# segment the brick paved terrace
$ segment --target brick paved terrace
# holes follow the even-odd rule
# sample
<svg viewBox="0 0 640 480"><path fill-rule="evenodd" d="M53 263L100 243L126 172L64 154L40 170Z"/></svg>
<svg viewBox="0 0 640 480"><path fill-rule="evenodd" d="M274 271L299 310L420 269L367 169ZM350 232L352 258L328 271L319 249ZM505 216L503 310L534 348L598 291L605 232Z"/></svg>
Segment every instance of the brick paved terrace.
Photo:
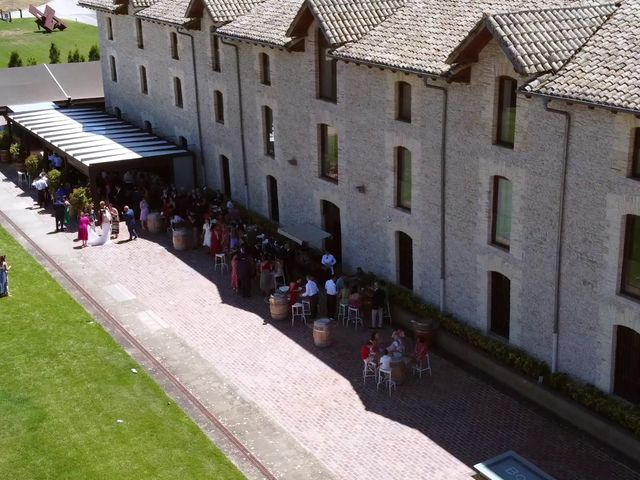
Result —
<svg viewBox="0 0 640 480"><path fill-rule="evenodd" d="M12 169L5 168L0 188L0 209L95 297L204 402L281 478L327 478L331 475L343 479L385 478L390 479L469 479L473 474L471 465L513 449L559 480L600 479L640 480L638 466L550 414L519 398L515 393L498 386L465 367L432 352L433 375L408 381L389 396L384 391L377 392L371 378L363 385L359 347L369 338L370 330L338 327L335 346L322 350L314 346L311 329L298 323L294 328L289 321L271 321L267 306L254 288L254 298L242 299L231 290L229 273L213 273L213 259L203 250L173 252L168 235L146 236L136 241L82 249L75 248L74 233L49 234L54 230L54 219L34 206L30 191L15 187ZM273 424L300 449L316 460L292 469L298 458L278 454L277 436L270 442L263 441ZM216 403L212 392L221 388L232 392L232 402ZM179 362L172 357L172 348L180 344L188 350L187 360ZM211 372L211 377L195 372L203 364ZM235 415L249 404L252 414ZM381 336L388 340L391 330L387 324Z"/></svg>

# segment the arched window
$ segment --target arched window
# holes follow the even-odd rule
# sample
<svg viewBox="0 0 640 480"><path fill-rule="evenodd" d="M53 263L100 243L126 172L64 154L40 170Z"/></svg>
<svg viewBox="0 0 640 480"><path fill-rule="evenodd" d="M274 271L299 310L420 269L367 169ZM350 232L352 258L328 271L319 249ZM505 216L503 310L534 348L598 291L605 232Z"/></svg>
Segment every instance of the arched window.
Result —
<svg viewBox="0 0 640 480"><path fill-rule="evenodd" d="M278 192L277 181L274 176L269 175L267 178L267 187L269 210L269 216L271 220L275 222L279 222L279 213Z"/></svg>
<svg viewBox="0 0 640 480"><path fill-rule="evenodd" d="M616 326L616 347L615 362L614 393L636 404L640 403L640 333L630 328L623 326Z"/></svg>
<svg viewBox="0 0 640 480"><path fill-rule="evenodd" d="M505 276L497 272L490 272L490 331L509 340L510 324L510 280Z"/></svg>
<svg viewBox="0 0 640 480"><path fill-rule="evenodd" d="M232 194L230 176L230 171L229 160L226 156L222 155L220 157L221 174L222 178L222 191L225 197L229 199L232 199Z"/></svg>

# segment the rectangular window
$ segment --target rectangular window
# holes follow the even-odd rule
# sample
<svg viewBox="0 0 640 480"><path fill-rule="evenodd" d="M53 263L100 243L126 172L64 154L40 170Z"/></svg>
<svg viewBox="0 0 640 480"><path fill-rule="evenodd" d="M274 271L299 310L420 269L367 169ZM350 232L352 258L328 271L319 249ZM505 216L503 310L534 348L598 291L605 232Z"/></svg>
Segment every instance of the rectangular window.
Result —
<svg viewBox="0 0 640 480"><path fill-rule="evenodd" d="M171 31L170 36L170 43L171 57L176 60L179 60L178 44L178 40L177 33Z"/></svg>
<svg viewBox="0 0 640 480"><path fill-rule="evenodd" d="M271 85L270 68L270 60L269 55L265 53L260 53L260 82L264 85Z"/></svg>
<svg viewBox="0 0 640 480"><path fill-rule="evenodd" d="M148 87L146 69L144 66L140 66L139 70L140 72L140 77L141 93L146 94L148 94Z"/></svg>
<svg viewBox="0 0 640 480"><path fill-rule="evenodd" d="M403 147L397 147L396 152L396 206L409 211L411 210L411 183L412 179L411 170L411 152L407 149Z"/></svg>
<svg viewBox="0 0 640 480"><path fill-rule="evenodd" d="M499 77L498 107L497 130L496 143L506 147L513 148L515 136L516 112L516 96L517 80L507 77Z"/></svg>
<svg viewBox="0 0 640 480"><path fill-rule="evenodd" d="M320 145L321 177L337 182L338 180L338 135L336 129L330 125L320 124Z"/></svg>
<svg viewBox="0 0 640 480"><path fill-rule="evenodd" d="M174 77L174 89L175 105L176 107L183 108L183 98L181 85L181 81L178 77Z"/></svg>
<svg viewBox="0 0 640 480"><path fill-rule="evenodd" d="M628 215L626 217L624 249L621 288L622 292L640 299L640 216Z"/></svg>
<svg viewBox="0 0 640 480"><path fill-rule="evenodd" d="M402 121L411 123L411 85L405 82L397 82L396 103L396 119Z"/></svg>
<svg viewBox="0 0 640 480"><path fill-rule="evenodd" d="M631 167L631 177L633 178L640 179L640 128L633 128L633 138L632 140L633 144L632 148Z"/></svg>
<svg viewBox="0 0 640 480"><path fill-rule="evenodd" d="M273 126L273 113L271 108L266 106L263 108L264 124L264 134L265 154L268 156L274 157L275 153L274 124Z"/></svg>
<svg viewBox="0 0 640 480"><path fill-rule="evenodd" d="M220 52L219 37L212 34L211 39L211 62L212 70L217 72L221 72Z"/></svg>
<svg viewBox="0 0 640 480"><path fill-rule="evenodd" d="M106 20L106 24L107 36L108 40L113 40L113 34L112 19L109 17L107 17Z"/></svg>
<svg viewBox="0 0 640 480"><path fill-rule="evenodd" d="M220 91L214 91L214 102L215 118L218 123L224 124L224 109L223 96Z"/></svg>
<svg viewBox="0 0 640 480"><path fill-rule="evenodd" d="M111 75L111 79L113 82L117 82L117 74L115 58L112 56L110 56L109 59Z"/></svg>
<svg viewBox="0 0 640 480"><path fill-rule="evenodd" d="M512 186L510 181L506 178L495 176L493 186L493 204L492 227L492 243L500 246L509 249L510 245L511 218L512 212Z"/></svg>
<svg viewBox="0 0 640 480"><path fill-rule="evenodd" d="M144 49L144 42L142 28L142 24L140 19L136 19L135 21L136 29L137 45L139 49Z"/></svg>
<svg viewBox="0 0 640 480"><path fill-rule="evenodd" d="M403 232L399 231L397 233L397 249L398 283L405 288L412 290L413 288L413 259L412 238Z"/></svg>
<svg viewBox="0 0 640 480"><path fill-rule="evenodd" d="M328 57L328 51L330 46L323 34L319 30L318 35L318 80L319 84L318 89L318 94L319 98L330 101L335 102L337 101L337 81L336 60Z"/></svg>

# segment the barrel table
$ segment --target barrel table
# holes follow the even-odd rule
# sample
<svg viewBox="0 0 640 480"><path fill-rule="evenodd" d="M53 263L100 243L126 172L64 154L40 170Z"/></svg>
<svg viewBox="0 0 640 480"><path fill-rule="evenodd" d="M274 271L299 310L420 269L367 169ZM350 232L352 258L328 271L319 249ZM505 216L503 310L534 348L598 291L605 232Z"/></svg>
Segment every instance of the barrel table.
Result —
<svg viewBox="0 0 640 480"><path fill-rule="evenodd" d="M147 227L149 232L153 234L159 233L165 231L164 220L159 212L150 212L147 217Z"/></svg>
<svg viewBox="0 0 640 480"><path fill-rule="evenodd" d="M270 312L272 319L277 320L284 320L288 318L289 314L289 301L287 295L282 293L275 293L270 296L269 302L270 306Z"/></svg>
<svg viewBox="0 0 640 480"><path fill-rule="evenodd" d="M396 384L402 384L405 382L407 374L407 369L404 356L393 356L391 364L391 376L392 380L394 380Z"/></svg>
<svg viewBox="0 0 640 480"><path fill-rule="evenodd" d="M314 344L318 347L324 348L329 346L334 342L334 337L335 323L331 320L327 318L317 319L314 323L313 334Z"/></svg>

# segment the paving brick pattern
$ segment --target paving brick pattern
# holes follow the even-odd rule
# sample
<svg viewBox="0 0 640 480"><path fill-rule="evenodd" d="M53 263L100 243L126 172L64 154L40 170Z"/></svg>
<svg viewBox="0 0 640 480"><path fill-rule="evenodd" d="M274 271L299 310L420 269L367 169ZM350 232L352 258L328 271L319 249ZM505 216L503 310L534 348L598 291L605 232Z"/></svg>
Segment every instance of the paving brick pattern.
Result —
<svg viewBox="0 0 640 480"><path fill-rule="evenodd" d="M336 345L325 350L314 347L311 328L298 324L292 328L290 322L271 322L267 306L261 298L241 299L230 289L229 274L214 273L212 259L203 251L173 252L165 235L143 237L137 241L78 250L72 233L45 235L54 225L52 217L27 210L2 208L34 238L42 238L41 247L56 258L80 265L85 269L109 273L112 283L105 285L86 285L89 291L101 290L114 300L105 307L114 312L113 304L129 302L132 294L147 307L142 320L158 329L166 327L212 366L244 398L249 400L305 447L339 479L469 479L472 473L470 466L512 448L560 480L600 479L640 480L638 469L591 438L525 401L441 357L432 354L433 376L409 380L390 396L377 391L371 379L363 386L359 346L369 337L369 330L338 329ZM13 202L29 202L29 198L17 198L17 188L5 181L0 190L0 200L11 197ZM391 329L387 326L382 336L388 337ZM120 237L128 237L123 224ZM227 425L236 430L243 425Z"/></svg>

